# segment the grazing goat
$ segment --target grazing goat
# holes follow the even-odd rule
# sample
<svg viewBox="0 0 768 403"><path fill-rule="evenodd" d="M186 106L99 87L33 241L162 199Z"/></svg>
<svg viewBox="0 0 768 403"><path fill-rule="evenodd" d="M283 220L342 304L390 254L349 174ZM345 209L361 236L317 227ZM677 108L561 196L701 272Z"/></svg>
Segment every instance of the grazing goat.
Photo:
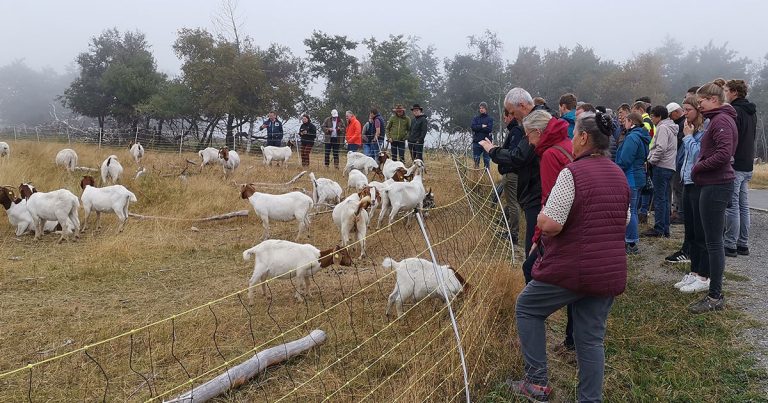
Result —
<svg viewBox="0 0 768 403"><path fill-rule="evenodd" d="M239 166L240 162L240 158L237 152L233 150L231 151L225 146L219 150L219 157L222 162L225 177L234 172L235 169Z"/></svg>
<svg viewBox="0 0 768 403"><path fill-rule="evenodd" d="M342 246L346 246L350 244L350 237L353 241L357 240L360 244L360 258L364 257L365 253L365 240L369 219L369 214L367 210L371 203L371 197L367 196L361 197L357 194L352 194L343 201L335 206L333 210L332 217L334 222L339 228L341 232Z"/></svg>
<svg viewBox="0 0 768 403"><path fill-rule="evenodd" d="M348 175L352 169L356 169L362 172L367 175L373 170L378 168L377 162L372 158L356 152L348 152L348 157L347 162L343 171L344 176ZM350 160L350 155L352 157Z"/></svg>
<svg viewBox="0 0 768 403"><path fill-rule="evenodd" d="M80 221L78 215L79 201L77 197L69 191L65 189L61 189L45 193L39 192L30 184L25 183L20 185L19 192L23 198L27 200L27 209L32 217L35 228L35 239L39 240L42 235L45 221L57 221L63 230L60 238L56 243L61 243L64 239L71 240L72 236L79 238Z"/></svg>
<svg viewBox="0 0 768 403"><path fill-rule="evenodd" d="M309 176L312 182L313 188L312 198L315 205L324 204L322 203L336 205L341 201L342 189L338 183L328 178L316 178L312 171Z"/></svg>
<svg viewBox="0 0 768 403"><path fill-rule="evenodd" d="M5 157L10 157L10 148L7 142L0 142L0 158Z"/></svg>
<svg viewBox="0 0 768 403"><path fill-rule="evenodd" d="M310 197L300 192L292 192L284 194L275 195L257 192L254 184L245 184L241 186L241 199L248 199L257 215L261 218L264 229L263 240L269 239L269 220L286 222L287 221L297 220L299 224L296 240L300 238L304 230L308 230L310 223L309 213L314 204Z"/></svg>
<svg viewBox="0 0 768 403"><path fill-rule="evenodd" d="M385 196L384 190L388 188L391 183L395 183L393 179L390 179L383 182L371 181L368 183L368 187L375 189L375 197L372 197L372 203L370 213L371 220L373 218L377 207L382 205ZM362 190L365 191L365 188ZM370 226L370 220L369 223Z"/></svg>
<svg viewBox="0 0 768 403"><path fill-rule="evenodd" d="M383 173L384 179L390 179L398 168L406 169L404 163L400 161L395 161L391 160L388 153L384 151L379 153L378 159L379 167Z"/></svg>
<svg viewBox="0 0 768 403"><path fill-rule="evenodd" d="M262 296L266 296L266 280L273 278L288 279L297 278L299 285L296 289L295 297L300 302L305 299L299 289L302 288L309 296L309 279L319 270L333 264L344 266L352 266L352 260L347 250L338 246L322 251L309 244L302 244L281 240L266 240L243 252L243 259L248 262L253 255L255 261L253 273L248 283L249 287L248 297L249 303L253 304L254 285L261 283Z"/></svg>
<svg viewBox="0 0 768 403"><path fill-rule="evenodd" d="M102 183L106 184L108 179L114 184L118 182L119 178L123 172L123 168L115 155L110 155L107 159L102 162L101 167L101 173Z"/></svg>
<svg viewBox="0 0 768 403"><path fill-rule="evenodd" d="M403 316L403 301L410 301L417 302L428 297L435 298L444 302L452 300L464 290L469 288L462 276L449 265L437 266L436 271L433 262L419 258L406 258L399 262L387 257L382 262L382 267L394 269L396 273L396 284L388 299L386 314L388 319L392 305L396 306L398 317ZM441 277L445 285L447 295L444 294L437 275Z"/></svg>
<svg viewBox="0 0 768 403"><path fill-rule="evenodd" d="M59 151L55 158L55 164L58 166L63 166L70 172L74 171L77 165L78 160L78 156L76 152L71 149L67 148Z"/></svg>
<svg viewBox="0 0 768 403"><path fill-rule="evenodd" d="M198 154L202 160L200 167L200 173L205 165L217 163L220 161L219 154L219 150L212 147L208 147L204 149L199 151L198 150Z"/></svg>
<svg viewBox="0 0 768 403"><path fill-rule="evenodd" d="M394 218L400 211L407 211L417 208L422 212L424 199L426 194L422 180L422 171L423 161L416 159L413 164L417 166L414 170L414 176L412 182L394 182L389 185L387 189L383 191L382 202L382 209L377 224L377 228L379 228L385 214L389 211L389 225L391 225ZM410 223L411 215L408 216L407 224Z"/></svg>
<svg viewBox="0 0 768 403"><path fill-rule="evenodd" d="M263 155L263 160L265 165L271 166L272 161L274 161L280 165L279 163L284 163L284 166L287 167L287 163L290 158L292 154L291 146L278 147L272 146L261 147Z"/></svg>
<svg viewBox="0 0 768 403"><path fill-rule="evenodd" d="M14 194L13 189L9 187L0 187L0 202L6 211L10 225L16 228L15 235L20 236L26 233L31 232L34 228L34 223L31 215L26 206L27 201L18 197ZM54 232L57 228L61 229L56 221L46 221L44 225L44 232Z"/></svg>
<svg viewBox="0 0 768 403"><path fill-rule="evenodd" d="M81 198L83 207L85 214L83 222L82 231L87 230L88 220L89 216L92 210L96 212L96 229L100 229L100 218L102 212L114 212L117 216L120 222L118 228L118 232L122 232L129 216L128 211L129 202L137 202L136 196L122 185L116 185L96 188L94 177L85 175L81 180L80 185L83 190Z"/></svg>
<svg viewBox="0 0 768 403"><path fill-rule="evenodd" d="M348 184L347 188L351 188L359 191L368 184L368 180L365 174L356 169L354 169L349 172L348 180Z"/></svg>
<svg viewBox="0 0 768 403"><path fill-rule="evenodd" d="M139 164L145 153L144 148L140 143L136 142L137 143L131 143L130 148L129 146L130 152L130 153L134 160L137 165Z"/></svg>

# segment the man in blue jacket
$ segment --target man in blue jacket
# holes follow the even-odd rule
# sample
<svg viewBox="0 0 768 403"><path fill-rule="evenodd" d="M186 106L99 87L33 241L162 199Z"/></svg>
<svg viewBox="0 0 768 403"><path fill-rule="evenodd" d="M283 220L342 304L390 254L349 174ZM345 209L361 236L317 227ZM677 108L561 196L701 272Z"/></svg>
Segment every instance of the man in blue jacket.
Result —
<svg viewBox="0 0 768 403"><path fill-rule="evenodd" d="M479 143L481 141L487 138L492 138L491 134L493 130L493 119L487 113L487 105L484 101L479 104L479 115L473 118L471 125L472 133L473 131L472 152L475 169L479 168L480 155L482 155L485 168L490 168L490 156Z"/></svg>
<svg viewBox="0 0 768 403"><path fill-rule="evenodd" d="M268 113L268 119L264 121L260 128L260 131L266 128L267 130L267 146L271 146L282 147L283 131L282 123L277 119L275 110Z"/></svg>

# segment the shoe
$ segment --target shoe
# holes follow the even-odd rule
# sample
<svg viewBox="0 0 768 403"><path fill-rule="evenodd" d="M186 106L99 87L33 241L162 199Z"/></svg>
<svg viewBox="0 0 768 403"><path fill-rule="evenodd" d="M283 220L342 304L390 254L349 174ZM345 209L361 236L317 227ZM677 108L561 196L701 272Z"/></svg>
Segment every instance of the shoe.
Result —
<svg viewBox="0 0 768 403"><path fill-rule="evenodd" d="M710 282L710 278L703 281L698 276L694 276L694 281L689 284L680 287L680 291L686 293L692 293L705 291L709 291Z"/></svg>
<svg viewBox="0 0 768 403"><path fill-rule="evenodd" d="M697 279L697 275L692 273L689 273L684 276L682 280L674 284L675 288L679 289L684 286L688 285L692 283Z"/></svg>
<svg viewBox="0 0 768 403"><path fill-rule="evenodd" d="M639 213L638 215L639 223L643 224L647 224L648 220L648 218L647 214Z"/></svg>
<svg viewBox="0 0 768 403"><path fill-rule="evenodd" d="M724 309L725 305L725 300L723 295L720 299L716 299L706 296L703 299L692 304L688 308L688 312L695 314L705 313L711 311L715 311Z"/></svg>
<svg viewBox="0 0 768 403"><path fill-rule="evenodd" d="M682 251L678 251L670 255L665 258L665 262L674 264L679 263L690 263L690 258Z"/></svg>
<svg viewBox="0 0 768 403"><path fill-rule="evenodd" d="M625 251L627 255L635 255L640 254L639 246L635 243L625 243Z"/></svg>
<svg viewBox="0 0 768 403"><path fill-rule="evenodd" d="M725 252L725 256L730 257L736 257L738 256L737 249L735 249L726 247L724 248Z"/></svg>
<svg viewBox="0 0 768 403"><path fill-rule="evenodd" d="M510 389L513 395L526 398L528 401L533 402L544 403L549 402L549 397L552 393L552 389L551 387L536 385L524 380L516 381L509 379L504 382Z"/></svg>
<svg viewBox="0 0 768 403"><path fill-rule="evenodd" d="M738 255L747 256L749 256L749 248L747 247L737 246L736 250Z"/></svg>
<svg viewBox="0 0 768 403"><path fill-rule="evenodd" d="M679 215L673 214L671 218L670 219L670 224L673 225L682 225L685 223L684 222L683 218Z"/></svg>
<svg viewBox="0 0 768 403"><path fill-rule="evenodd" d="M656 230L652 228L645 231L640 234L641 237L650 237L659 238L664 237L666 236L665 235L656 231Z"/></svg>

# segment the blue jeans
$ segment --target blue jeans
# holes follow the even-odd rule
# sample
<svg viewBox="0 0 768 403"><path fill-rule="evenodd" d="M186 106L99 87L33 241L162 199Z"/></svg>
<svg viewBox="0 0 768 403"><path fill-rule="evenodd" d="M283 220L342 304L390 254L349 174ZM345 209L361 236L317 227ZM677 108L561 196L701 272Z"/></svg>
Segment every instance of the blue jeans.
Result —
<svg viewBox="0 0 768 403"><path fill-rule="evenodd" d="M625 243L639 243L639 229L638 206L640 199L641 188L631 188L630 209L630 220L627 226L625 234Z"/></svg>
<svg viewBox="0 0 768 403"><path fill-rule="evenodd" d="M480 156L482 155L483 160L485 168L490 168L490 155L484 150L482 146L478 143L472 142L472 153L474 164L479 167Z"/></svg>
<svg viewBox="0 0 768 403"><path fill-rule="evenodd" d="M348 151L357 152L359 149L360 145L356 144L347 144L347 149Z"/></svg>
<svg viewBox="0 0 768 403"><path fill-rule="evenodd" d="M670 224L670 181L675 171L670 169L654 166L653 171L652 178L654 189L654 194L653 198L654 206L654 230L658 233L668 237L670 234L669 228Z"/></svg>
<svg viewBox="0 0 768 403"><path fill-rule="evenodd" d="M726 215L724 241L724 247L734 249L738 247L748 247L748 243L750 222L750 215L748 197L748 183L752 177L752 172L735 171L735 177L733 193L732 193L730 206L726 210Z"/></svg>
<svg viewBox="0 0 768 403"><path fill-rule="evenodd" d="M382 141L377 142L372 140L368 143L363 143L363 153L368 156L372 158L377 159L382 146Z"/></svg>

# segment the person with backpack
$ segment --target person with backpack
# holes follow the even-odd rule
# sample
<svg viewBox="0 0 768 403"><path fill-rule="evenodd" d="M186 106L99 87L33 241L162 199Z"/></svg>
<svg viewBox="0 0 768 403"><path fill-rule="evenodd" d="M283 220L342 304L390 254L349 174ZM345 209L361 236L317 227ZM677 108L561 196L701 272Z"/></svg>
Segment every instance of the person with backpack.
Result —
<svg viewBox="0 0 768 403"><path fill-rule="evenodd" d="M625 250L627 255L639 254L639 231L638 208L641 191L646 183L646 176L645 163L649 152L650 134L644 125L641 114L634 112L624 117L624 124L627 132L623 140L617 149L615 162L625 174L631 192L630 205L630 220L625 233Z"/></svg>
<svg viewBox="0 0 768 403"><path fill-rule="evenodd" d="M661 104L653 107L651 114L656 132L650 144L650 149L647 162L652 166L652 176L654 192L654 227L642 233L641 236L654 237L670 237L670 182L675 171L677 150L677 138L678 126L669 117L667 108Z"/></svg>
<svg viewBox="0 0 768 403"><path fill-rule="evenodd" d="M367 130L363 132L363 144L364 154L372 158L377 159L378 155L382 148L386 137L386 130L383 118L377 108L371 108L369 114L369 122L367 125Z"/></svg>

